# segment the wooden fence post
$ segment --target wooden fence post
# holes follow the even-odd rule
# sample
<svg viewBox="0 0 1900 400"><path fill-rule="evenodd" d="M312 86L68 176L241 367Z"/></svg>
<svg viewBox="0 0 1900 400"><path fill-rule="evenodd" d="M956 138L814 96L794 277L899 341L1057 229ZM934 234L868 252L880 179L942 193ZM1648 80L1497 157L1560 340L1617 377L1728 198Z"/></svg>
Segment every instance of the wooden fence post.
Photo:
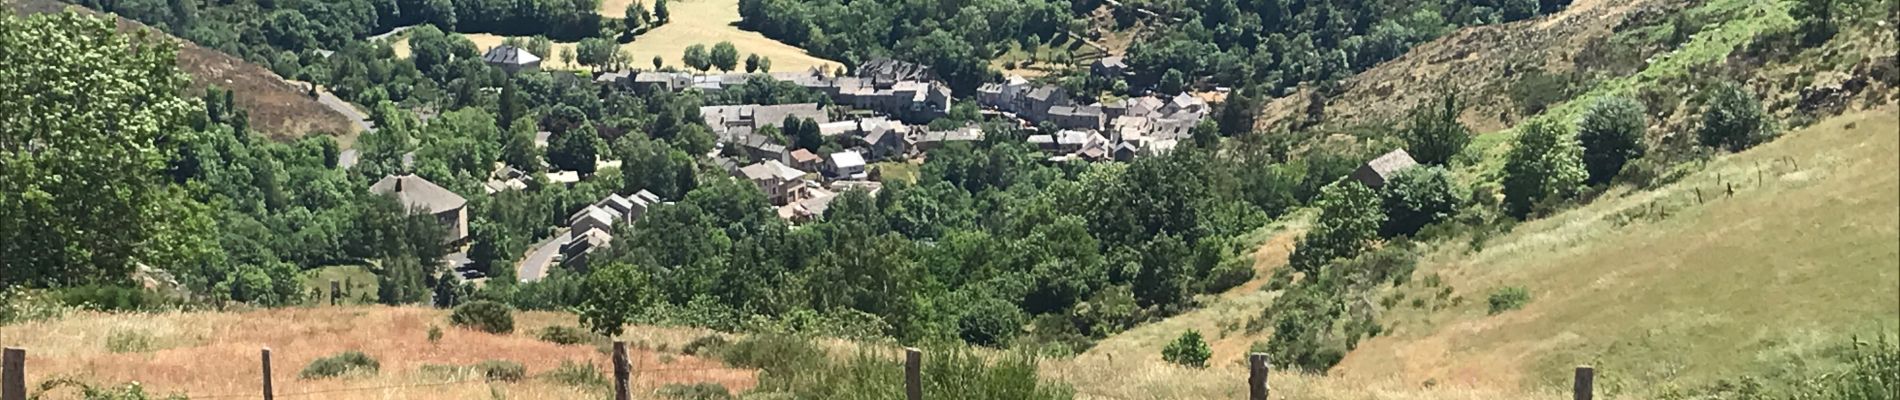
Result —
<svg viewBox="0 0 1900 400"><path fill-rule="evenodd" d="M271 362L272 358L272 350L268 347L262 347L261 352L262 386L263 390L263 400L274 400L273 374Z"/></svg>
<svg viewBox="0 0 1900 400"><path fill-rule="evenodd" d="M1248 379L1249 393L1249 400L1266 400L1269 398L1270 388L1268 382L1268 377L1270 369L1267 353L1251 353L1248 357L1250 374Z"/></svg>
<svg viewBox="0 0 1900 400"><path fill-rule="evenodd" d="M905 376L906 394L908 400L922 400L921 371L921 351L916 348L907 348L905 350Z"/></svg>
<svg viewBox="0 0 1900 400"><path fill-rule="evenodd" d="M615 341L613 344L613 356L615 400L630 400L630 365L628 361L628 353L624 341Z"/></svg>
<svg viewBox="0 0 1900 400"><path fill-rule="evenodd" d="M0 356L0 400L26 400L26 392L24 371L25 363L25 348L7 347Z"/></svg>
<svg viewBox="0 0 1900 400"><path fill-rule="evenodd" d="M1579 366L1575 369L1573 393L1575 400L1593 400L1594 394L1594 367L1587 365Z"/></svg>

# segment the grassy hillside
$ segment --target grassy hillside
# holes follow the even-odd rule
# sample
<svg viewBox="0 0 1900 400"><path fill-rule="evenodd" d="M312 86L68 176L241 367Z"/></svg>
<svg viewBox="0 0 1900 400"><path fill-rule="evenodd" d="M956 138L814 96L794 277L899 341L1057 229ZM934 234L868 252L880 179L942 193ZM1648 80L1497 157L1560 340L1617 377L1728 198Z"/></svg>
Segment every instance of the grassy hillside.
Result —
<svg viewBox="0 0 1900 400"><path fill-rule="evenodd" d="M1397 376L1409 381L1556 387L1566 382L1569 365L1598 364L1611 391L1643 394L1748 374L1773 374L1821 367L1807 364L1824 349L1884 330L1891 332L1900 320L1899 283L1900 238L1900 178L1894 153L1900 149L1895 110L1890 107L1827 120L1746 153L1718 159L1679 183L1648 192L1612 193L1585 207L1519 226L1513 233L1468 255L1464 246L1446 246L1428 258L1420 273L1441 275L1465 303L1440 312L1401 306L1387 314L1390 335L1366 342L1334 371L1347 379ZM1483 300L1494 288L1519 285L1530 290L1533 299L1524 309L1487 317ZM1423 289L1407 288L1417 298Z"/></svg>
<svg viewBox="0 0 1900 400"><path fill-rule="evenodd" d="M1739 377L1791 378L1835 368L1827 356L1843 344L1900 328L1900 241L1900 174L1900 160L1900 113L1891 107L1828 119L1745 153L1714 159L1679 183L1644 192L1615 191L1587 206L1524 224L1473 252L1466 243L1442 244L1427 255L1415 277L1437 275L1443 284L1429 287L1422 278L1394 291L1402 295L1380 318L1388 333L1364 342L1325 377L1276 373L1274 386L1293 399L1420 399L1561 398L1573 366L1591 363L1599 368L1599 388L1614 398L1652 398L1676 389L1691 389ZM1074 384L1083 398L1233 398L1241 395L1246 345L1269 337L1232 328L1269 304L1272 294L1243 288L1209 300L1205 308L1113 336L1080 357L1045 362L1044 373ZM1187 328L1201 330L1215 352L1209 370L1184 369L1162 362L1159 349ZM1522 309L1489 316L1484 298L1505 285L1528 288L1533 299ZM1282 265L1293 233L1282 232L1264 244L1257 260L1263 272Z"/></svg>
<svg viewBox="0 0 1900 400"><path fill-rule="evenodd" d="M200 94L207 86L214 85L235 91L233 97L238 107L247 111L252 128L276 139L294 139L310 134L331 134L339 136L339 141L347 145L358 132L349 117L331 110L307 94L307 86L286 81L268 69L218 51L175 38L128 19L118 18L120 30L144 29L165 38L179 42L178 68L191 77L191 89ZM0 0L0 7L24 14L56 12L68 9L91 11L54 0Z"/></svg>
<svg viewBox="0 0 1900 400"><path fill-rule="evenodd" d="M258 359L261 346L273 348L273 374L278 395L331 390L320 398L339 399L602 398L612 369L609 356L593 345L562 346L536 339L534 335L548 326L576 324L575 317L565 313L517 312L515 334L495 335L450 326L447 311L423 308L357 307L293 308L239 312L174 312L147 314L76 313L57 319L0 326L0 342L29 349L27 379L30 386L62 376L91 383L114 385L137 380L150 394L187 394L194 398L225 395L253 396L259 391ZM755 374L742 370L689 371L724 364L677 353L684 344L708 332L686 329L634 328L621 337L630 344L636 370L672 370L640 373L634 380L639 393L648 394L665 383L709 381L740 391L755 384ZM380 361L380 372L374 375L312 380L297 375L311 360L356 349ZM515 382L483 382L480 376L442 371L442 366L467 366L489 360L504 360L522 363L528 378ZM549 377L569 362L590 365L602 376L596 384L577 385ZM430 325L439 326L445 335L433 344L426 337ZM394 386L394 388L355 391L346 389Z"/></svg>

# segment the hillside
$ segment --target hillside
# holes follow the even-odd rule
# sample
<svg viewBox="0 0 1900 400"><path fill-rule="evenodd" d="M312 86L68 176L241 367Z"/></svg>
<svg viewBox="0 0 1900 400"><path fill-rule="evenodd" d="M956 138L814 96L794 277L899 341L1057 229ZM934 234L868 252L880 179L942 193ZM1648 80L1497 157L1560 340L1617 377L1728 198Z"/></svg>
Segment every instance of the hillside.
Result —
<svg viewBox="0 0 1900 400"><path fill-rule="evenodd" d="M1833 366L1824 356L1841 344L1891 331L1900 323L1900 272L1891 267L1900 262L1900 210L1900 160L1900 113L1892 106L1826 120L1745 153L1716 159L1680 182L1650 191L1609 193L1587 206L1524 224L1473 252L1463 241L1439 246L1424 258L1415 276L1439 275L1444 285L1431 288L1419 278L1395 291L1404 296L1380 318L1388 333L1364 342L1325 377L1276 373L1274 383L1292 399L1404 398L1409 399L1557 398L1568 383L1571 365L1598 365L1600 387L1619 398L1651 398L1670 389L1702 387L1722 378L1779 377ZM1237 328L1270 302L1271 293L1238 289L1213 299L1202 309L1115 335L1076 359L1045 362L1044 372L1078 386L1083 398L1233 398L1242 395L1247 344L1268 339L1269 333L1249 335ZM1186 328L1206 334L1214 353L1207 371L1184 369L1161 361L1159 350ZM1504 285L1529 288L1533 299L1524 309L1488 317L1484 297ZM1262 247L1261 270L1283 266L1290 233L1279 233ZM1449 298L1431 299L1442 288L1451 288Z"/></svg>
<svg viewBox="0 0 1900 400"><path fill-rule="evenodd" d="M252 128L276 139L292 139L311 134L335 134L346 147L360 130L349 117L334 111L308 95L307 85L287 81L266 68L223 53L181 40L127 18L117 18L121 30L141 29L179 43L178 68L191 77L191 91L200 93L211 84L234 91L233 99L238 106L247 111ZM89 13L93 11L52 0L8 0L0 3L20 14L54 13L69 8Z"/></svg>
<svg viewBox="0 0 1900 400"><path fill-rule="evenodd" d="M360 307L291 308L235 312L180 312L112 314L81 312L48 321L25 322L0 327L0 335L9 345L28 348L27 381L36 383L64 376L99 385L137 381L153 395L186 394L191 398L256 397L259 378L259 348L272 347L274 386L280 398L297 393L324 392L325 399L462 399L498 396L529 399L600 398L612 388L591 384L575 385L546 376L569 363L586 364L599 374L598 384L605 384L613 369L608 355L593 345L562 346L536 339L534 335L549 326L577 324L571 313L519 312L513 334L495 335L450 326L448 311L424 308ZM752 386L755 378L750 371L723 368L721 363L677 353L684 344L707 333L701 330L636 328L625 334L636 371L635 386L644 394L672 382L715 382L738 391ZM373 375L330 379L302 379L298 375L312 360L350 350L358 350L380 361L380 372ZM529 378L509 383L488 383L465 372L443 372L443 366L470 366L490 359L522 363ZM430 326L442 327L441 341L431 343L426 336Z"/></svg>

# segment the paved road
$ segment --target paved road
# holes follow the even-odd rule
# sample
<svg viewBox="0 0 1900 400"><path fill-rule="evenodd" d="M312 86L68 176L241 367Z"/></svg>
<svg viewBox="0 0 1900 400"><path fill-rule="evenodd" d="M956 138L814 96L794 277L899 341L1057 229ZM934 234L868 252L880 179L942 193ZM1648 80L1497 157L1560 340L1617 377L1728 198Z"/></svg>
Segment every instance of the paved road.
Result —
<svg viewBox="0 0 1900 400"><path fill-rule="evenodd" d="M555 231L554 236L536 244L530 254L517 265L518 279L522 282L530 282L537 281L545 277L554 257L559 254L559 249L569 241L566 229Z"/></svg>
<svg viewBox="0 0 1900 400"><path fill-rule="evenodd" d="M375 129L368 116L349 103L337 97L333 94L326 90L320 90L318 100L322 104L331 109L351 119L353 124L357 126L360 131L367 132L374 131Z"/></svg>

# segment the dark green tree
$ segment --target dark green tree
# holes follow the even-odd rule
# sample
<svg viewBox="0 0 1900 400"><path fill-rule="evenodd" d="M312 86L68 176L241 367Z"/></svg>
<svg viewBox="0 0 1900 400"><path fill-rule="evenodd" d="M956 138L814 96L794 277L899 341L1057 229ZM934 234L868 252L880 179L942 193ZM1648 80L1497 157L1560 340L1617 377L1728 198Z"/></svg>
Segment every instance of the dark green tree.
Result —
<svg viewBox="0 0 1900 400"><path fill-rule="evenodd" d="M583 175L590 175L595 172L598 154L600 153L600 139L592 124L584 122L577 128L555 135L549 148L548 157L551 166L558 170L575 171Z"/></svg>
<svg viewBox="0 0 1900 400"><path fill-rule="evenodd" d="M586 294L579 310L581 322L595 333L608 336L618 335L626 324L630 323L635 315L654 303L656 299L647 271L639 266L620 262L612 262L597 268L585 276L582 286Z"/></svg>
<svg viewBox="0 0 1900 400"><path fill-rule="evenodd" d="M1701 124L1698 131L1698 137L1703 145L1733 152L1739 152L1771 139L1774 133L1770 128L1761 108L1759 101L1738 84L1724 83L1715 88L1708 102L1704 107Z"/></svg>
<svg viewBox="0 0 1900 400"><path fill-rule="evenodd" d="M737 51L734 45L727 41L721 41L713 46L708 55L708 61L710 65L719 69L723 72L729 72L735 68L739 60Z"/></svg>
<svg viewBox="0 0 1900 400"><path fill-rule="evenodd" d="M706 47L701 44L695 44L689 46L685 49L681 60L689 67L702 72L710 69L712 65L711 59Z"/></svg>
<svg viewBox="0 0 1900 400"><path fill-rule="evenodd" d="M1402 134L1409 152L1418 162L1437 165L1447 165L1454 156L1463 150L1470 140L1472 132L1458 120L1463 107L1455 92L1448 88L1441 89L1432 100L1423 102L1410 112L1410 124Z"/></svg>
<svg viewBox="0 0 1900 400"><path fill-rule="evenodd" d="M1629 161L1644 156L1647 148L1643 140L1647 124L1643 104L1626 97L1609 97L1592 105L1579 122L1577 137L1582 148L1582 158L1589 176L1587 183L1599 184L1608 182L1618 174Z"/></svg>

